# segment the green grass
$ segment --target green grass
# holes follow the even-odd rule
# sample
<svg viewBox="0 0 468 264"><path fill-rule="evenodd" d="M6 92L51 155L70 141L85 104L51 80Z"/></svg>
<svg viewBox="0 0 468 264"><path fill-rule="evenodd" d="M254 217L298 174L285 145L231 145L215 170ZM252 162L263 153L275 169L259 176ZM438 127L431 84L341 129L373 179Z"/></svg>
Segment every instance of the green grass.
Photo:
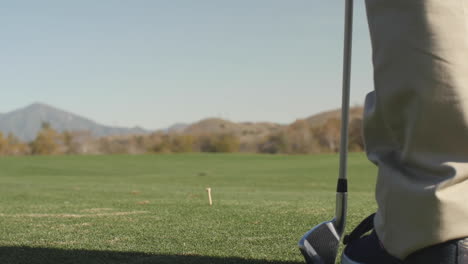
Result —
<svg viewBox="0 0 468 264"><path fill-rule="evenodd" d="M0 263L217 263L303 263L296 246L298 239L309 229L319 223L332 218L335 200L335 185L338 168L338 155L297 156L184 154L180 155L26 157L0 158ZM376 170L363 154L351 154L349 162L350 194L349 229L376 209L373 194ZM212 187L214 205L209 207L205 187Z"/></svg>

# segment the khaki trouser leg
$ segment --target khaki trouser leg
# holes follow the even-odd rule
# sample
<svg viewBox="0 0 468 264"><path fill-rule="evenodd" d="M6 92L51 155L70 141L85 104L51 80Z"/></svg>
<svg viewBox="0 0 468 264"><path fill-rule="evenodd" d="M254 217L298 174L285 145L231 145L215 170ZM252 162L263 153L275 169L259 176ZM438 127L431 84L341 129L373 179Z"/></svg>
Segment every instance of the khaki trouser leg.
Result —
<svg viewBox="0 0 468 264"><path fill-rule="evenodd" d="M378 165L379 171L376 192L376 197L379 207L375 221L377 233L386 249L393 255L402 259L414 251L430 245L468 236L468 0L366 0L373 50L375 90L366 97L364 124L364 134L368 158Z"/></svg>

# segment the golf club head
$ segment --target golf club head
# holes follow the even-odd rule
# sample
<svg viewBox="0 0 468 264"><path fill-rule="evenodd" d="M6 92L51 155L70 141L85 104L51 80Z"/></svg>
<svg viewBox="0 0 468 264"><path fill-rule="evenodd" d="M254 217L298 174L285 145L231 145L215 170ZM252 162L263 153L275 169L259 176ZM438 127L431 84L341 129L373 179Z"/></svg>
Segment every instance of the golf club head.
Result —
<svg viewBox="0 0 468 264"><path fill-rule="evenodd" d="M347 210L347 193L342 193L338 192L336 198L336 207L335 218L330 221L324 222L316 226L305 234L299 242L298 246L305 259L307 264L334 264L336 259L341 239L344 233L345 229Z"/></svg>
<svg viewBox="0 0 468 264"><path fill-rule="evenodd" d="M299 248L305 259L307 264L334 264L336 259L338 250L340 243L341 238L340 234L338 234L335 226L336 220L325 222L321 223L306 233L299 242Z"/></svg>

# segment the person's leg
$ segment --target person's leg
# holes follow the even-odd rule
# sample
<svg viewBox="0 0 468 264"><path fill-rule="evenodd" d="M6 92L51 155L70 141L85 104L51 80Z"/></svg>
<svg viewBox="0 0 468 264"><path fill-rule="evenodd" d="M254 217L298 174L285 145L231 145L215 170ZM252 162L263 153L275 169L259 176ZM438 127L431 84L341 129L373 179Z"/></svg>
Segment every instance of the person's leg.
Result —
<svg viewBox="0 0 468 264"><path fill-rule="evenodd" d="M403 259L413 252L428 246L463 237L468 237L468 0L366 0L373 51L375 89L366 99L364 122L364 137L368 156L379 168L376 195L379 208L374 221L377 234L386 250L392 255Z"/></svg>

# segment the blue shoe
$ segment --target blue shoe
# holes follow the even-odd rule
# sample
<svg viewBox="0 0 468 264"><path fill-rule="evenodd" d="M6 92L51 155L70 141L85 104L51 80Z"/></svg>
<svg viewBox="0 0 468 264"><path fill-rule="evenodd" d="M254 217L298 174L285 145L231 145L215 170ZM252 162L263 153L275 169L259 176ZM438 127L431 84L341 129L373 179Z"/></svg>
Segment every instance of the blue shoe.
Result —
<svg viewBox="0 0 468 264"><path fill-rule="evenodd" d="M374 230L370 235L365 236L355 241L349 243L345 249L341 260L341 264L403 264L403 262L387 253L380 243L380 242Z"/></svg>
<svg viewBox="0 0 468 264"><path fill-rule="evenodd" d="M387 253L380 242L375 231L373 231L373 222L375 213L364 220L354 229L350 235L345 236L344 244L347 245L342 255L341 264L402 264L403 262ZM372 231L369 235L364 235L371 231Z"/></svg>
<svg viewBox="0 0 468 264"><path fill-rule="evenodd" d="M379 240L377 235L373 228L373 223L374 215L371 215L355 228L351 234L345 237L344 242L347 245L342 255L341 264L468 264L468 239L455 240L422 249L415 252L402 261L390 255L384 248Z"/></svg>

